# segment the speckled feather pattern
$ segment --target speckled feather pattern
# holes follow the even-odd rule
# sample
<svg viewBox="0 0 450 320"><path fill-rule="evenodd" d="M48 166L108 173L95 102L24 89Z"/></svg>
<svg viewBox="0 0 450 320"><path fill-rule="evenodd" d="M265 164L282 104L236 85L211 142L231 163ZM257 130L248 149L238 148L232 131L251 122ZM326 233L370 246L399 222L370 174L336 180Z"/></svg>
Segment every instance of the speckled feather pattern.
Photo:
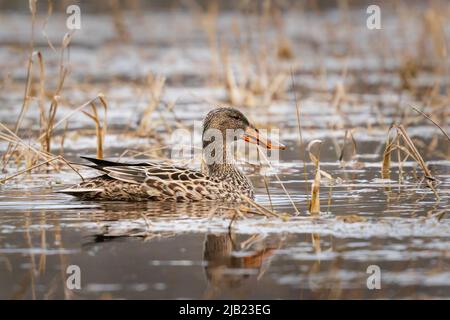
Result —
<svg viewBox="0 0 450 320"><path fill-rule="evenodd" d="M185 168L155 163L149 163L136 165L119 163L115 166L108 162L109 166L100 167L106 174L85 181L61 192L72 195L84 200L110 200L143 201L147 200L158 201L177 201L181 202L211 200L218 200L230 202L238 202L242 200L242 194L253 199L253 187L248 178L232 165L226 165L223 170L217 172L213 175L209 176L197 171ZM97 160L99 164L102 160Z"/></svg>

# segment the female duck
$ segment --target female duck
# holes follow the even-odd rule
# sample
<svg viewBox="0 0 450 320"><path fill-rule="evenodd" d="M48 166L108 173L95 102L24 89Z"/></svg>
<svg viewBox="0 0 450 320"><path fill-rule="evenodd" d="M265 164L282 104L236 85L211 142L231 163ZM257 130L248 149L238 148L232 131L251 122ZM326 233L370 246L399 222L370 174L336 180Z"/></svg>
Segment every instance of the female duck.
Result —
<svg viewBox="0 0 450 320"><path fill-rule="evenodd" d="M206 200L229 201L240 201L243 196L253 198L253 187L250 181L233 163L229 145L239 137L249 143L257 144L269 149L285 149L283 145L273 143L261 135L255 127L251 125L245 116L238 110L231 108L217 108L208 113L203 124L203 155L204 165L201 172L186 168L153 162L131 163L121 163L85 157L81 157L94 163L88 166L104 172L103 175L87 180L79 184L59 192L75 196L84 200L116 200L139 201L151 200L158 201L197 201Z"/></svg>

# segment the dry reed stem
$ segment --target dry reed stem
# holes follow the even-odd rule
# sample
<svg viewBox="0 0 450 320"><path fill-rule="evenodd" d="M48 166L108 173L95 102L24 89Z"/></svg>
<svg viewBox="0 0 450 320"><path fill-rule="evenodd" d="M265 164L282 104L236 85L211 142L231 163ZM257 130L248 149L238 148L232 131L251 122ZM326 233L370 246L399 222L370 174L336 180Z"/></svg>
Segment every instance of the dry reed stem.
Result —
<svg viewBox="0 0 450 320"><path fill-rule="evenodd" d="M48 22L52 14L53 10L53 5L52 0L48 0L47 3L48 4L47 15L44 22L42 29L43 36L45 37L50 48L55 52L56 52L56 50L48 36L47 31L46 33Z"/></svg>
<svg viewBox="0 0 450 320"><path fill-rule="evenodd" d="M311 189L312 190L311 195L311 199L309 207L309 211L311 215L319 214L320 212L320 171L316 169L315 176L314 178Z"/></svg>
<svg viewBox="0 0 450 320"><path fill-rule="evenodd" d="M270 206L272 211L274 210L273 206L270 192L268 184L267 177L268 176L264 175L263 179L265 186L266 190L269 200Z"/></svg>
<svg viewBox="0 0 450 320"><path fill-rule="evenodd" d="M29 100L29 94L31 86L32 80L32 70L34 51L33 53L34 39L34 26L35 16L34 18L35 10L35 5L34 7L34 11L32 11L32 38L30 42L30 53L28 61L27 73L26 80L26 84L23 97L23 101L19 115L18 119L16 122L14 129L14 134L17 134L21 125L25 114L28 108ZM2 159L3 163L3 169L8 164L11 157L11 150L13 146L10 142ZM32 3L34 0L30 0L30 11L33 7Z"/></svg>
<svg viewBox="0 0 450 320"><path fill-rule="evenodd" d="M63 123L64 123L75 114L98 99L102 103L103 107L107 106L106 101L104 98L103 94L99 93L96 97L86 102L80 106L73 110L67 114L60 120L55 124L53 125L51 129L52 131L58 127ZM44 133L43 135L40 136L36 139L39 141L45 137Z"/></svg>
<svg viewBox="0 0 450 320"><path fill-rule="evenodd" d="M41 141L45 139L46 143L50 143L49 137L51 137L51 132L60 125L65 122L73 115L87 106L95 102L98 98L105 111L104 123L102 128L106 128L106 121L107 103L102 94L99 94L98 96L90 100L84 104L74 110L70 112L59 121L56 124L52 125L54 122L56 107L51 107L51 110L49 119L52 119L46 129L46 132L43 132L37 139L37 141ZM45 159L46 160L50 160L54 155L44 149L45 150L40 151L31 146L26 144L18 137L16 133L9 129L4 125L0 122L0 127L2 127L9 135L4 134L0 132L0 138L8 141L11 146L13 145L16 147L21 146L32 151L37 155ZM68 164L68 162L62 157L58 159L63 163ZM9 160L13 154L9 154L8 158ZM4 164L4 169L8 162L7 160ZM102 141L98 146L102 147ZM78 173L73 167L71 167L74 171ZM54 161L49 161L46 163L51 163ZM105 129L101 132L104 134ZM53 168L57 170L56 166ZM11 150L7 151L11 153ZM5 154L4 158L5 160L6 153Z"/></svg>
<svg viewBox="0 0 450 320"><path fill-rule="evenodd" d="M244 195L241 195L241 198L250 205L250 206L255 208L261 214L268 217L270 216L274 216L283 220L287 220L288 218L288 216L277 213L274 211L270 210L259 204L252 199Z"/></svg>
<svg viewBox="0 0 450 320"><path fill-rule="evenodd" d="M390 128L388 132L388 136L384 153L383 157L382 170L382 177L384 178L389 177L390 161L392 151L398 150L402 151L409 157L413 158L421 168L424 173L424 176L426 180L427 186L431 188L437 199L441 199L440 198L433 184L436 180L427 166L421 155L412 141L403 125L399 125L393 124ZM402 161L400 153L398 155L399 171L403 163L407 158ZM390 137L390 133L394 128L396 131L396 135L391 141Z"/></svg>
<svg viewBox="0 0 450 320"><path fill-rule="evenodd" d="M343 145L341 149L341 154L340 152L339 161L342 163L340 164L345 163L346 158L346 147L349 139L350 141L351 139L352 147L352 152L350 158L353 159L357 153L357 145L353 135L352 130L346 130L345 132Z"/></svg>
<svg viewBox="0 0 450 320"><path fill-rule="evenodd" d="M307 182L308 180L307 170L306 165L306 148L305 150L304 148L304 144L302 132L301 121L301 114L296 92L296 88L292 67L291 69L291 75L292 85L295 103L298 129L300 146L300 152L303 148L304 152L302 157L303 161L303 172L306 185L307 201L309 201L309 186Z"/></svg>
<svg viewBox="0 0 450 320"><path fill-rule="evenodd" d="M60 70L59 80L47 115L44 107L45 93L45 68L42 53L40 52L33 52L34 36L34 23L36 11L36 1L30 0L29 2L30 10L32 14L32 38L30 42L30 55L27 73L27 78L23 102L21 110L13 132L16 137L25 114L28 109L29 100L30 98L29 94L32 82L33 61L34 61L33 57L37 56L38 60L40 73L39 80L40 87L39 92L40 125L41 135L38 140L41 142L43 152L50 155L50 148L54 122L58 105L58 100L59 94L62 89L67 72L63 65L63 53L65 48L70 44L71 34L66 34L63 39L61 47ZM10 141L3 157L3 168L5 168L18 145L15 142L13 151L11 151L13 145ZM51 3L50 5L47 20L51 12Z"/></svg>
<svg viewBox="0 0 450 320"><path fill-rule="evenodd" d="M427 179L434 180L435 180L432 175L424 161L422 157L404 128L403 125L399 125L398 128L402 134L402 137L405 141L408 147L409 147L413 154L417 162L418 162L425 174Z"/></svg>
<svg viewBox="0 0 450 320"><path fill-rule="evenodd" d="M105 133L104 134L104 129L106 126L106 114L107 110L106 103L104 104L102 103L105 112L104 119L104 125L102 126L99 119L96 105L93 101L90 105L92 109L93 114L91 114L86 111L82 110L82 113L86 115L94 121L96 129L97 145L97 151L96 155L98 159L103 159L103 144Z"/></svg>
<svg viewBox="0 0 450 320"><path fill-rule="evenodd" d="M275 173L275 176L276 178L280 184L283 190L287 196L292 206L296 212L297 215L300 215L301 213L295 204L292 198L279 177L277 173ZM262 152L259 145L257 145L257 148L259 153L262 157L268 166L273 170L275 170L274 169L270 162L265 155L264 152Z"/></svg>
<svg viewBox="0 0 450 320"><path fill-rule="evenodd" d="M41 141L43 149L50 154L51 142L53 135L53 124L54 124L58 107L60 94L64 84L68 71L68 70L64 65L64 51L70 44L72 33L66 33L63 38L61 44L59 66L59 77L57 85L55 90L52 96L51 103L47 115L45 115L45 111L43 106L44 100L43 102L44 97L42 94L40 98L41 120L41 131L44 131L44 137ZM43 60L41 55L39 55L40 59L39 60L41 68L41 91L45 90L44 89L45 81L45 77L43 64Z"/></svg>
<svg viewBox="0 0 450 320"><path fill-rule="evenodd" d="M391 129L392 131L392 126L391 126L388 131L387 139L386 142L386 146L383 155L382 169L381 173L383 179L389 179L390 177L391 156L391 153L394 148L394 141L398 139L398 136L394 137L391 141L390 135Z"/></svg>
<svg viewBox="0 0 450 320"><path fill-rule="evenodd" d="M322 141L318 140L314 140L309 143L308 147L309 153L311 160L315 166L315 173L314 178L311 189L311 200L309 204L309 211L311 215L316 215L320 213L320 185L321 181L320 158L320 146Z"/></svg>
<svg viewBox="0 0 450 320"><path fill-rule="evenodd" d="M42 165L47 163L51 163L54 169L57 170L59 169L53 165L53 161L59 161L69 166L75 173L79 175L84 182L84 179L79 173L64 157L60 156L55 156L49 153L44 152L36 149L31 146L26 144L16 135L9 129L4 125L0 122L0 127L1 127L10 134L9 136L4 134L0 132L0 138L5 140L11 143L13 143L17 146L22 146L27 149L32 151L39 157L45 159L45 162L36 166L32 167L28 167L27 169L20 173L21 174L34 168ZM5 181L11 179L7 177ZM4 182L3 180L0 182Z"/></svg>
<svg viewBox="0 0 450 320"><path fill-rule="evenodd" d="M15 145L15 149L19 147L20 146L27 150L31 151L39 157L44 159L47 160L54 156L54 155L45 152L37 149L28 144L27 144L19 137L15 134L11 130L1 123L0 122L0 127L1 127L9 134L5 134L1 132L0 133L0 138L8 142L12 145ZM57 169L56 167L53 168Z"/></svg>
<svg viewBox="0 0 450 320"><path fill-rule="evenodd" d="M40 118L41 124L40 122L41 129L45 120L44 118L43 120L44 113L45 87L45 68L43 60L42 54L40 51L36 54L38 55L39 68L40 72L39 77L40 88L39 93L39 97L38 101L40 112Z"/></svg>
<svg viewBox="0 0 450 320"><path fill-rule="evenodd" d="M413 106L410 107L412 108L417 112L433 123L436 127L440 129L440 130L449 141L450 141L450 137L447 132L432 119L431 118L431 117L427 115L422 111Z"/></svg>

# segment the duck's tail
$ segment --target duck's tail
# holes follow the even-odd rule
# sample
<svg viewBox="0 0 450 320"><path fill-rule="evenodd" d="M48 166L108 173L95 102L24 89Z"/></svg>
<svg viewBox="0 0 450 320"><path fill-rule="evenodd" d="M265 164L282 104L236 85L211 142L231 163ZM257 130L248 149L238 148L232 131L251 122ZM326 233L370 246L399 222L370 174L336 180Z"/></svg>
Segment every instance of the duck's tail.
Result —
<svg viewBox="0 0 450 320"><path fill-rule="evenodd" d="M67 188L55 191L55 193L61 193L70 195L78 198L85 199L95 198L97 195L102 194L105 190L105 182L109 181L111 178L106 175L100 175L100 176L93 178L88 179L76 185L71 186Z"/></svg>
<svg viewBox="0 0 450 320"><path fill-rule="evenodd" d="M95 194L96 195L105 191L104 190L103 188L79 188L78 186L75 186L55 191L55 193L60 193L70 195L79 198L84 199L95 198Z"/></svg>

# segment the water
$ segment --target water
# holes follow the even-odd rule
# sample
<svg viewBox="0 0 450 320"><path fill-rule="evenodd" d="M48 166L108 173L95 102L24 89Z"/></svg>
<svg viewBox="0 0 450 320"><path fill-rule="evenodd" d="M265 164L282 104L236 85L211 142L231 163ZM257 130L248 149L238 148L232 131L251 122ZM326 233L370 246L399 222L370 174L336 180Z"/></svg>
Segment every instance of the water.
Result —
<svg viewBox="0 0 450 320"><path fill-rule="evenodd" d="M310 34L300 27L309 21L317 26L332 23L333 10L323 18L298 20L296 14L286 14L286 33L298 41L293 42L294 52L303 52L304 67L293 74L299 91L307 94L301 98L302 136L306 143L314 139L322 139L321 168L336 180L332 186L324 179L320 191L322 213L317 218L306 214L314 168L307 157L307 179L304 175L303 149L299 147L294 98L290 89L266 108L256 106L242 109L258 126L281 128L280 139L289 147L271 169L266 166L243 165L254 184L258 203L290 216L288 221L251 214L233 220L233 213L221 204L128 203L80 201L52 192L79 181L79 177L67 168L58 173L42 170L10 180L0 188L0 299L114 299L127 298L150 299L173 298L287 298L291 299L322 298L450 298L450 216L450 167L448 142L436 128L409 109L408 103L422 103L406 91L398 98L397 59L379 59L366 42L359 42L361 52L344 61L325 49L322 62L314 57L314 45L308 39L324 43L330 35L318 27ZM158 151L160 140L170 145L164 124L156 121L162 116L170 127L179 122L191 127L193 121L200 121L214 103L228 98L224 87L210 85L204 78L212 70L203 60L211 58L208 43L188 15L181 13L144 15L144 22L160 26L147 38L136 26L129 29L136 44L119 45L113 38L108 16L85 16L86 28L77 33L70 51L72 70L63 95L77 106L102 91L109 101L105 157L117 158L127 149L146 151L140 158L170 156L170 150ZM424 175L410 158L403 166L403 180L399 182L399 171L394 160L390 181L381 178L381 163L388 126L394 121L403 121L439 184L436 189L441 199L415 177ZM24 68L12 44L0 46L1 62L9 61L1 76L11 73L12 80L3 82L0 122L11 125L15 123L20 107L23 92ZM177 101L172 114L163 108L151 118L156 122L153 136L139 136L133 133L148 102L144 78L149 70L168 76L164 101ZM65 157L78 162L78 155L96 154L92 122L80 113L71 119L64 145ZM5 44L13 40L17 47L29 41L26 28L11 38L12 30L29 17L1 15L5 27L0 35ZM354 129L358 155L342 166L338 160L346 129ZM332 90L340 82L343 63L349 67L346 83L349 93L338 109L332 106ZM27 138L37 132L38 107L32 107L26 115L21 136ZM81 290L67 290L67 267L75 264L81 269ZM381 269L381 290L368 290L367 270L373 264ZM419 74L418 87L424 92L439 76L424 70ZM49 37L55 42L62 37L56 30L63 18L57 15L49 24ZM37 44L49 63L60 56L51 53L39 34ZM231 37L232 17L225 13L219 16L221 28ZM164 27L175 18L178 24L177 36L168 37ZM395 30L396 17L387 18L387 29L382 35L390 43L389 32ZM276 176L280 178L301 213L297 214ZM355 28L355 39L363 39L367 29ZM328 76L314 73L322 64L328 69ZM5 170L5 176L18 171L13 162ZM59 150L61 138L53 139L52 150ZM70 109L62 107L56 118L61 119ZM408 47L416 40L407 38L402 45ZM431 113L439 109L429 105L424 111ZM0 141L0 149L3 153L8 143ZM47 72L55 74L57 69L51 64ZM82 175L91 176L96 172L83 170ZM265 174L268 180L269 197L263 178ZM443 78L440 85L448 87L448 79ZM198 160L189 165L199 168ZM445 117L441 125L450 125ZM191 138L198 142L198 133ZM93 36L92 29L101 30Z"/></svg>
<svg viewBox="0 0 450 320"><path fill-rule="evenodd" d="M430 216L443 210L448 211L449 188L448 163L435 163L434 169L441 182L441 202L436 202L431 191L411 183L400 185L394 181L388 183L377 180L379 169L375 166L354 172L331 165L322 167L334 176L349 176L348 181L333 187L329 212L316 219L305 215L291 217L289 221L255 216L236 220L229 229L231 214L211 215L214 205L204 204L81 202L67 196L51 193L53 187L44 186L55 178L51 175L40 175L36 186L21 191L12 187L0 196L1 219L0 238L1 298L8 298L304 298L448 298L449 276L450 220L445 216L440 222ZM305 184L301 177L300 164L293 162L289 173L280 175L296 204L304 210L306 205ZM276 210L295 214L279 183L271 182L270 186L271 200ZM78 265L82 272L82 289L75 291L64 290L68 265ZM382 290L368 290L366 286L368 265L378 265L382 271ZM258 202L271 206L263 184L254 174ZM322 210L327 211L329 187L322 189ZM33 181L22 181L21 185L31 185ZM346 221L341 217L362 217Z"/></svg>

